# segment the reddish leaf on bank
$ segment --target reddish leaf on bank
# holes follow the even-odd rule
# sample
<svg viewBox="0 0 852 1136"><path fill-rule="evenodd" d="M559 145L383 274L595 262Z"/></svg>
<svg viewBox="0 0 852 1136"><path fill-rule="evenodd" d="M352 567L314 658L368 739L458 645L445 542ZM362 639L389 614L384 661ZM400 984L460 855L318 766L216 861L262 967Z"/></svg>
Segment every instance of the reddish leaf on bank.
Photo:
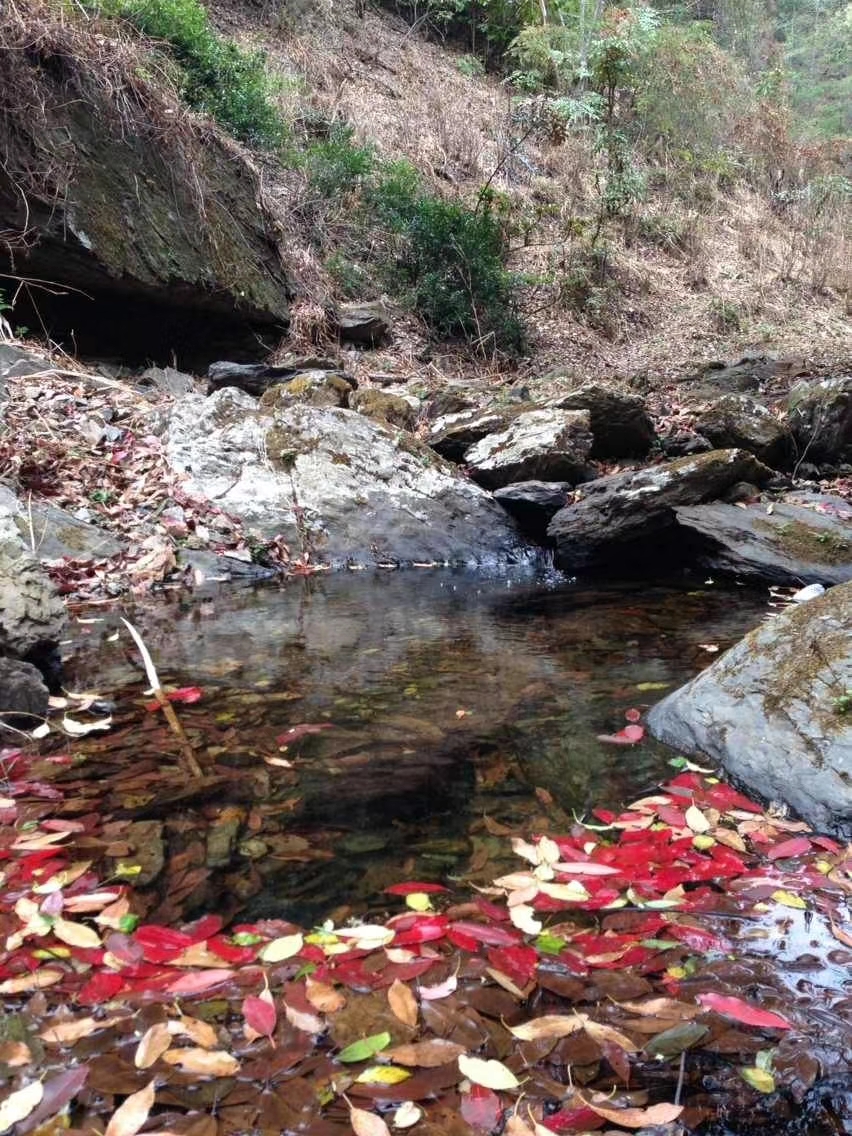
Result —
<svg viewBox="0 0 852 1136"><path fill-rule="evenodd" d="M809 852L811 848L811 842L809 838L804 836L789 839L778 844L769 849L766 854L769 860L775 860L803 855Z"/></svg>
<svg viewBox="0 0 852 1136"><path fill-rule="evenodd" d="M247 1026L259 1036L271 1037L274 1032L277 1021L277 1012L271 997L267 991L267 997L250 995L245 998L242 1005L242 1012Z"/></svg>
<svg viewBox="0 0 852 1136"><path fill-rule="evenodd" d="M781 1016L770 1011L763 1010L735 997L710 992L698 995L698 1002L706 1008L744 1024L763 1028L786 1029L792 1028L791 1023Z"/></svg>
<svg viewBox="0 0 852 1136"><path fill-rule="evenodd" d="M417 893L433 894L450 891L447 887L434 883L423 883L411 882L409 883L401 883L389 886L384 889L386 894L398 896L404 896Z"/></svg>
<svg viewBox="0 0 852 1136"><path fill-rule="evenodd" d="M625 745L632 745L637 743L643 739L645 731L643 726L636 724L631 724L614 734L610 735L604 734L597 736L597 740L608 744Z"/></svg>
<svg viewBox="0 0 852 1136"><path fill-rule="evenodd" d="M108 972L102 972L95 975L86 982L77 994L76 1002L82 1006L87 1006L103 1004L118 995L125 985L125 979L119 974Z"/></svg>
<svg viewBox="0 0 852 1136"><path fill-rule="evenodd" d="M473 1127L485 1132L491 1132L498 1128L503 1112L503 1107L497 1093L492 1090L479 1085L472 1084L470 1092L461 1095L461 1115L466 1122Z"/></svg>

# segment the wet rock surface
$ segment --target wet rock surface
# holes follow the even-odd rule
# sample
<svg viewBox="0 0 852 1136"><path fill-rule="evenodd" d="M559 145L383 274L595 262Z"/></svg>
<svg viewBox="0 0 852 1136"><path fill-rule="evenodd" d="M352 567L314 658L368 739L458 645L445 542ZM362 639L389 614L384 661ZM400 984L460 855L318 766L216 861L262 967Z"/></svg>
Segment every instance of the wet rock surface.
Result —
<svg viewBox="0 0 852 1136"><path fill-rule="evenodd" d="M41 656L51 651L58 643L67 619L66 610L53 585L30 551L24 546L13 514L8 507L0 506L0 654L21 658Z"/></svg>
<svg viewBox="0 0 852 1136"><path fill-rule="evenodd" d="M652 708L647 724L656 737L680 751L707 754L761 797L786 802L813 826L847 839L852 835L852 714L848 713L852 683L852 583L829 589L824 595L770 618L701 674Z"/></svg>
<svg viewBox="0 0 852 1136"><path fill-rule="evenodd" d="M473 479L482 486L492 489L519 481L531 480L560 481L570 480L576 482L585 476L593 439L589 426L589 412L584 410L550 410L542 409L519 413L503 431L487 435L465 451L464 458Z"/></svg>

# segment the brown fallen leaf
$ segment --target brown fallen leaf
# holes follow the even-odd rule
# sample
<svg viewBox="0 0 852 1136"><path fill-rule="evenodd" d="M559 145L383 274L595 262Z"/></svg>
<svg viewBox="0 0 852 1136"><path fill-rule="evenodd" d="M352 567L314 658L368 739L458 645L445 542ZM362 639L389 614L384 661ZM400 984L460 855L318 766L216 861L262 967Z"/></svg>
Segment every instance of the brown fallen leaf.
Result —
<svg viewBox="0 0 852 1136"><path fill-rule="evenodd" d="M418 1024L419 1008L417 1000L409 986L397 979L392 983L387 992L388 1002L393 1013L403 1024L414 1027Z"/></svg>
<svg viewBox="0 0 852 1136"><path fill-rule="evenodd" d="M434 1068L454 1061L467 1052L464 1046L445 1039L436 1038L421 1042L398 1046L392 1049L386 1050L383 1056L396 1064L426 1068Z"/></svg>
<svg viewBox="0 0 852 1136"><path fill-rule="evenodd" d="M618 1003L621 1008L640 1015L656 1017L675 1021L690 1020L705 1011L698 1004L681 1002L674 999L663 997L658 997L639 1002L635 1001L627 1001Z"/></svg>
<svg viewBox="0 0 852 1136"><path fill-rule="evenodd" d="M163 1060L170 1064L179 1066L183 1071L216 1077L223 1076L230 1076L239 1071L240 1064L233 1056L222 1050L207 1050L199 1048L172 1049L163 1054Z"/></svg>
<svg viewBox="0 0 852 1136"><path fill-rule="evenodd" d="M108 1028L123 1020L122 1015L96 1019L90 1016L56 1023L45 1028L38 1035L46 1044L53 1045L71 1044L99 1030Z"/></svg>
<svg viewBox="0 0 852 1136"><path fill-rule="evenodd" d="M307 999L314 1008L323 1013L334 1013L346 1006L346 996L333 985L314 980L309 975L306 980L306 987L305 991Z"/></svg>
<svg viewBox="0 0 852 1136"><path fill-rule="evenodd" d="M134 1065L140 1069L146 1069L152 1066L171 1046L171 1036L168 1023L158 1022L151 1026L143 1035L137 1047L134 1057Z"/></svg>
<svg viewBox="0 0 852 1136"><path fill-rule="evenodd" d="M6 1041L0 1043L0 1064L5 1064L12 1068L16 1068L29 1064L33 1059L31 1049L22 1041Z"/></svg>
<svg viewBox="0 0 852 1136"><path fill-rule="evenodd" d="M545 1015L518 1026L508 1027L513 1036L523 1041L532 1041L547 1038L562 1038L584 1028L588 1019L585 1014L578 1013L570 1015Z"/></svg>
<svg viewBox="0 0 852 1136"><path fill-rule="evenodd" d="M45 969L17 976L0 983L0 994L16 994L45 988L61 981L66 975L62 972L57 970Z"/></svg>
<svg viewBox="0 0 852 1136"><path fill-rule="evenodd" d="M634 1042L626 1035L610 1026L593 1021L587 1018L584 1025L585 1032L596 1041L602 1044L609 1042L628 1053L636 1053L638 1048Z"/></svg>
<svg viewBox="0 0 852 1136"><path fill-rule="evenodd" d="M607 1107L584 1098L582 1094L578 1094L579 1101L606 1120L630 1129L639 1129L648 1126L668 1124L676 1119L683 1112L683 1106L664 1102L643 1109L638 1107L616 1108Z"/></svg>
<svg viewBox="0 0 852 1136"><path fill-rule="evenodd" d="M213 1026L199 1019L183 1016L176 1020L170 1020L166 1025L171 1036L178 1036L182 1034L190 1038L196 1045L206 1049L213 1049L219 1042L218 1034Z"/></svg>
<svg viewBox="0 0 852 1136"><path fill-rule="evenodd" d="M135 1136L139 1131L146 1121L155 1100L155 1083L153 1079L146 1087L130 1095L115 1112L111 1118L105 1132L105 1136Z"/></svg>
<svg viewBox="0 0 852 1136"><path fill-rule="evenodd" d="M390 1132L384 1120L374 1113L350 1105L350 1123L355 1136L390 1136Z"/></svg>
<svg viewBox="0 0 852 1136"><path fill-rule="evenodd" d="M284 1003L284 1008L286 1019L297 1029L303 1032L314 1034L318 1034L322 1032L324 1028L323 1020L319 1017L293 1007L288 1004Z"/></svg>

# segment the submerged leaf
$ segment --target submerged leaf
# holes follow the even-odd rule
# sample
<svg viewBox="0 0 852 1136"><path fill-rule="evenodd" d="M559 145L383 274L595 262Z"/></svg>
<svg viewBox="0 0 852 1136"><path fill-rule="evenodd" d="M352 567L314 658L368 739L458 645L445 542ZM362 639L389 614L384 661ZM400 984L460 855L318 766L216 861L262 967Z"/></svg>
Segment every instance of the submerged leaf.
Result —
<svg viewBox="0 0 852 1136"><path fill-rule="evenodd" d="M756 1067L741 1068L740 1074L744 1081L759 1092L767 1094L773 1093L776 1088L774 1077L770 1071Z"/></svg>
<svg viewBox="0 0 852 1136"><path fill-rule="evenodd" d="M733 1019L741 1023L762 1028L787 1029L792 1028L790 1022L780 1015L760 1008L735 997L710 992L699 995L697 999L701 1005L722 1015Z"/></svg>

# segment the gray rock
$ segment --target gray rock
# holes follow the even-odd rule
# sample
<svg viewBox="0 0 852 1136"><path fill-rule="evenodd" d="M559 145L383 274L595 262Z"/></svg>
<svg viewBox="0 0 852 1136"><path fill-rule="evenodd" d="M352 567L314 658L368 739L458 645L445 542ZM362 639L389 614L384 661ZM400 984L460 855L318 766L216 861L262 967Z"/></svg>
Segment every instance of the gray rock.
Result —
<svg viewBox="0 0 852 1136"><path fill-rule="evenodd" d="M12 720L13 724L19 724L30 730L40 723L34 719L44 719L48 711L49 692L38 669L30 663L16 659L0 657L0 720ZM17 722L22 716L26 721Z"/></svg>
<svg viewBox="0 0 852 1136"><path fill-rule="evenodd" d="M563 409L588 409L594 441L590 456L597 459L635 457L644 457L655 440L654 426L642 399L613 385L594 382L587 382L568 393L550 401L548 405Z"/></svg>
<svg viewBox="0 0 852 1136"><path fill-rule="evenodd" d="M584 476L593 440L589 427L589 412L584 410L539 409L518 414L504 431L490 434L466 450L464 457L472 478L485 487L493 489L514 482L527 480L578 481Z"/></svg>
<svg viewBox="0 0 852 1136"><path fill-rule="evenodd" d="M347 407L356 381L338 370L330 371L318 369L300 371L291 378L268 387L261 397L260 401L263 408L273 410L297 403L316 406Z"/></svg>
<svg viewBox="0 0 852 1136"><path fill-rule="evenodd" d="M706 754L761 797L785 801L817 829L825 829L844 839L852 838L852 715L849 704L852 687L852 584L844 584L803 605L792 607L768 620L684 687L674 692L651 710L647 723L653 735L680 751Z"/></svg>
<svg viewBox="0 0 852 1136"><path fill-rule="evenodd" d="M351 409L384 423L410 431L414 429L417 416L417 409L403 396L372 388L362 388L350 397L349 402Z"/></svg>
<svg viewBox="0 0 852 1136"><path fill-rule="evenodd" d="M467 450L489 434L505 430L517 411L502 408L485 410L473 409L459 411L443 415L435 419L425 441L443 457L458 464L463 462Z"/></svg>
<svg viewBox="0 0 852 1136"><path fill-rule="evenodd" d="M125 544L108 531L75 516L65 510L43 503L28 503L26 509L8 488L0 486L0 516L4 513L13 517L19 534L26 545L34 550L34 554L39 560L52 561L64 558L84 560L98 560L114 556L123 550Z"/></svg>
<svg viewBox="0 0 852 1136"><path fill-rule="evenodd" d="M852 447L852 376L798 382L792 389L788 397L787 421L796 441L800 457L806 455L810 462L832 461L843 458Z"/></svg>
<svg viewBox="0 0 852 1136"><path fill-rule="evenodd" d="M0 506L0 653L20 657L48 652L58 644L66 619L66 610L54 586L34 557L25 547L11 511Z"/></svg>
<svg viewBox="0 0 852 1136"><path fill-rule="evenodd" d="M169 366L161 367L152 366L143 371L139 378L140 385L152 387L155 391L176 397L181 397L195 391L195 380L193 376Z"/></svg>
<svg viewBox="0 0 852 1136"><path fill-rule="evenodd" d="M232 387L242 390L255 397L260 397L270 387L285 384L300 374L320 372L324 374L332 373L341 376L353 391L357 386L356 380L333 366L310 366L309 364L323 362L319 360L298 360L279 365L255 364L243 364L226 361L220 361L210 364L207 370L208 385L206 393L211 394L226 387Z"/></svg>
<svg viewBox="0 0 852 1136"><path fill-rule="evenodd" d="M368 564L425 562L496 563L526 557L530 552L499 504L415 439L350 410L295 405L268 413L246 394L228 387L209 397L191 396L172 406L163 437L166 458L175 469L190 474L187 489L212 499L268 539L280 534L294 556L309 554L313 560L341 564L351 561Z"/></svg>
<svg viewBox="0 0 852 1136"><path fill-rule="evenodd" d="M252 583L275 578L278 574L276 570L251 562L243 561L234 557L205 550L181 548L177 550L176 556L179 567L191 569L197 576L196 582L200 587L207 583L229 582Z"/></svg>
<svg viewBox="0 0 852 1136"><path fill-rule="evenodd" d="M684 381L696 396L709 398L732 393L757 393L763 385L773 378L776 372L777 364L773 357L766 355L745 356L731 365L717 360L707 364L694 374L688 377Z"/></svg>
<svg viewBox="0 0 852 1136"><path fill-rule="evenodd" d="M573 490L570 482L547 482L532 480L501 487L494 491L494 497L518 523L524 532L533 539L542 543L547 540L547 527L553 517L565 505L568 495Z"/></svg>
<svg viewBox="0 0 852 1136"><path fill-rule="evenodd" d="M706 541L706 551L701 554L701 562L710 570L782 585L798 586L806 583L837 584L852 580L852 510L848 508L846 516L822 513L798 505L781 502L773 504L771 514L763 503L744 506L716 503L676 508L678 525Z"/></svg>
<svg viewBox="0 0 852 1136"><path fill-rule="evenodd" d="M52 367L48 360L33 355L31 351L6 343L0 343L0 378L19 377L51 371Z"/></svg>
<svg viewBox="0 0 852 1136"><path fill-rule="evenodd" d="M762 462L776 469L787 469L792 462L794 449L792 434L767 408L750 396L731 394L717 399L697 411L695 423L697 433L708 439L714 448L739 448L751 452Z"/></svg>
<svg viewBox="0 0 852 1136"><path fill-rule="evenodd" d="M380 302L341 304L338 308L335 321L340 338L344 341L368 347L378 347L390 338L390 315L386 307Z"/></svg>
<svg viewBox="0 0 852 1136"><path fill-rule="evenodd" d="M547 532L557 545L557 563L568 571L618 562L621 568L629 570L629 555L625 560L625 553L671 529L676 523L675 508L716 499L738 482L747 480L762 485L774 475L751 454L741 450L718 450L692 457L680 458L673 462L612 475L582 485L580 499L560 510L551 522Z"/></svg>

